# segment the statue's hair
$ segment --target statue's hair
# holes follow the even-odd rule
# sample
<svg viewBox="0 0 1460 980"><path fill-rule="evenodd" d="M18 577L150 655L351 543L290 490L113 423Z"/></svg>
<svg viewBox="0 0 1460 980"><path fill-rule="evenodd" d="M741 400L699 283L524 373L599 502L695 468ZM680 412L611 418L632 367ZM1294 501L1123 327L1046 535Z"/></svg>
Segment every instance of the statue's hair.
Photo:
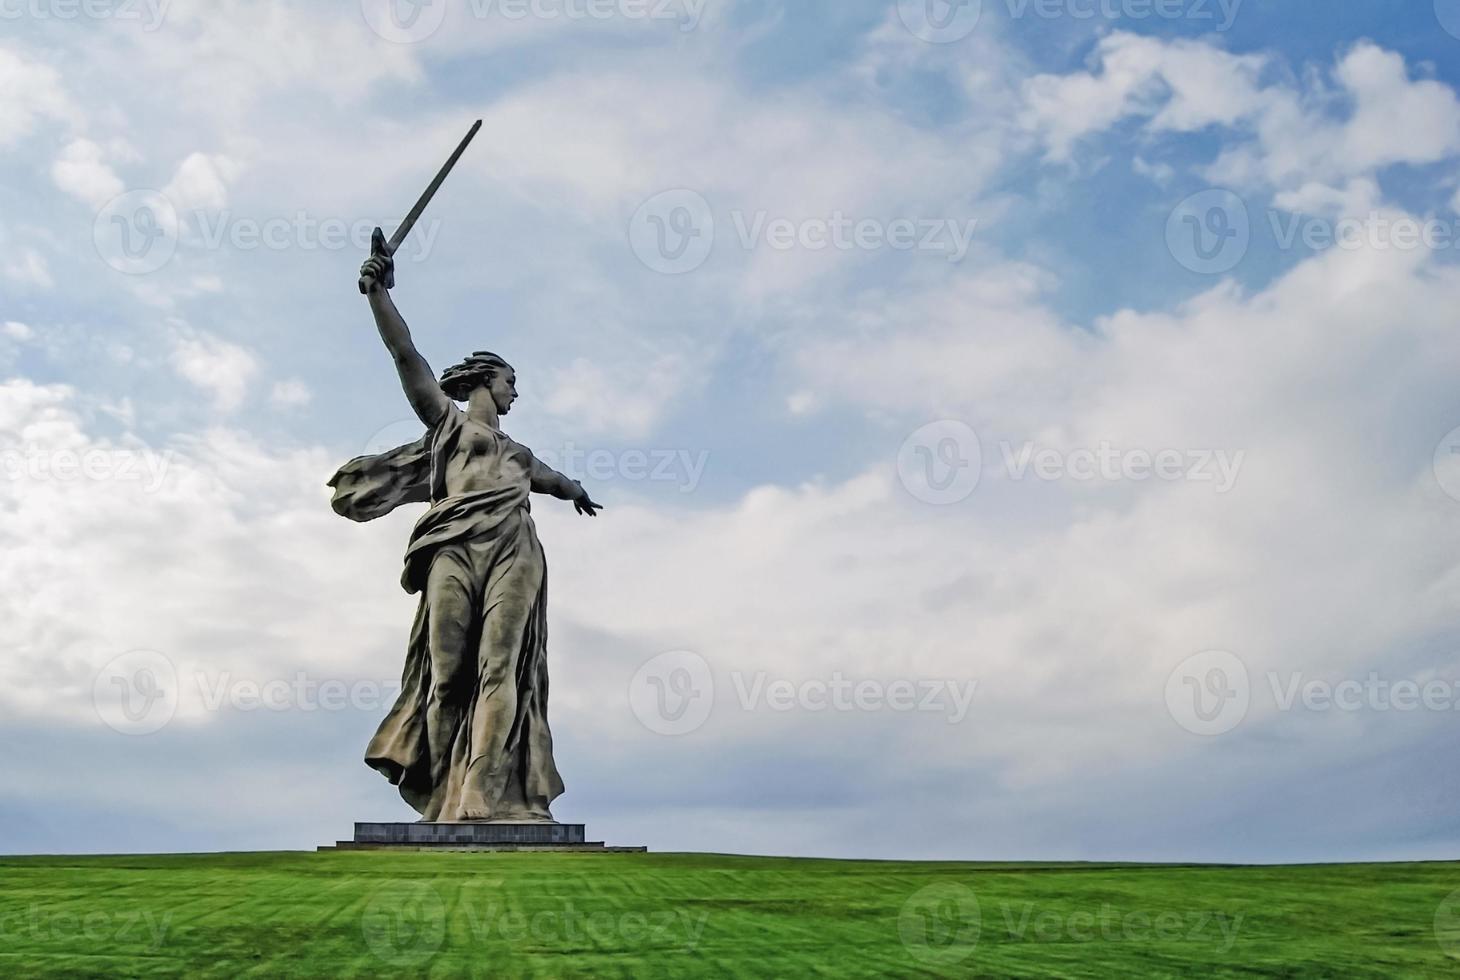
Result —
<svg viewBox="0 0 1460 980"><path fill-rule="evenodd" d="M447 396L456 401L466 401L475 388L491 382L499 372L512 368L501 356L480 350L459 364L447 369L440 378L440 386Z"/></svg>

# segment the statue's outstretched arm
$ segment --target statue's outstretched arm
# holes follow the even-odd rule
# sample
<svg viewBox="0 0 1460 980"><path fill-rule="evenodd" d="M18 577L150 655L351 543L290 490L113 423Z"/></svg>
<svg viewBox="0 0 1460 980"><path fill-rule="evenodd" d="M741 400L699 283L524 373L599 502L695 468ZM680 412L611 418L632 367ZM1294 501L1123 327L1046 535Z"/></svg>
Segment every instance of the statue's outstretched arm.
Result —
<svg viewBox="0 0 1460 980"><path fill-rule="evenodd" d="M550 495L559 499L572 502L579 513L597 517L597 511L603 507L593 502L587 492L580 483L553 469L534 456L532 461L531 488L534 493Z"/></svg>
<svg viewBox="0 0 1460 980"><path fill-rule="evenodd" d="M367 295L380 334L395 363L406 396L418 416L428 427L435 426L451 407L451 402L438 383L429 364L416 349L407 325L397 309L384 283L393 281L393 260L387 255L376 253L362 266L361 275L369 284Z"/></svg>

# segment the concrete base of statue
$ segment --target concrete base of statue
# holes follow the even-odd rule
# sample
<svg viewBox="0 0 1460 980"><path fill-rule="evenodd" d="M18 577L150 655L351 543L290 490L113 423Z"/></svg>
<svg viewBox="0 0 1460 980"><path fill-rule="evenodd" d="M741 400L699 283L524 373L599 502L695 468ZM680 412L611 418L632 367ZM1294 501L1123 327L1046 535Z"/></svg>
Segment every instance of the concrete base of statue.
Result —
<svg viewBox="0 0 1460 980"><path fill-rule="evenodd" d="M320 851L345 850L445 850L480 851L556 851L618 853L643 853L647 847L609 847L603 842L588 842L583 824L483 822L461 823L437 823L427 822L356 823L353 840L320 847Z"/></svg>

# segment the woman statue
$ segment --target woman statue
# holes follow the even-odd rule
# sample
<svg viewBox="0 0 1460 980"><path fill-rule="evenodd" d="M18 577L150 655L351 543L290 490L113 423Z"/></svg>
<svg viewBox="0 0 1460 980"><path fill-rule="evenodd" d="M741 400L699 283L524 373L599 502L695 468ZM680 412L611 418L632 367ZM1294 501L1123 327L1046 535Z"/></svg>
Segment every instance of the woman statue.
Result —
<svg viewBox="0 0 1460 980"><path fill-rule="evenodd" d="M419 352L385 285L393 283L393 259L378 250L361 268L379 333L394 360L407 398L428 431L419 442L348 463L332 480L335 512L358 522L376 519L404 503L425 502L431 505L415 527L407 552L402 582L407 592L421 596L408 648L401 695L367 749L366 762L398 786L403 798L429 822L553 822L549 806L564 788L554 762L547 716L546 565L528 506L531 491L571 501L579 513L594 517L599 509L581 485L550 468L500 430L500 422L516 398L514 369L497 355L480 352L446 371L439 382Z"/></svg>

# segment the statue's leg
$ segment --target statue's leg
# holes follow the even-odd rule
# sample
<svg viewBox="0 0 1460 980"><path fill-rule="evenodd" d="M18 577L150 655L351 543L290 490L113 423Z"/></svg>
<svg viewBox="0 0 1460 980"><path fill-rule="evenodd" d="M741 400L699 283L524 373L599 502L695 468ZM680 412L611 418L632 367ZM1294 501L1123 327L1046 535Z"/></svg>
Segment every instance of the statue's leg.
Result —
<svg viewBox="0 0 1460 980"><path fill-rule="evenodd" d="M467 655L477 616L472 574L468 556L462 546L445 546L433 559L428 578L426 592L431 673L431 684L427 701L426 722L432 781L439 796L450 769L453 751L472 693L474 651Z"/></svg>
<svg viewBox="0 0 1460 980"><path fill-rule="evenodd" d="M508 547L498 554L485 588L481 637L476 657L480 677L472 720L472 761L463 795L463 820L522 819L528 814L504 811L507 782L519 768L520 759L509 756L508 745L519 711L518 666L544 574L542 554L535 535L527 524Z"/></svg>

